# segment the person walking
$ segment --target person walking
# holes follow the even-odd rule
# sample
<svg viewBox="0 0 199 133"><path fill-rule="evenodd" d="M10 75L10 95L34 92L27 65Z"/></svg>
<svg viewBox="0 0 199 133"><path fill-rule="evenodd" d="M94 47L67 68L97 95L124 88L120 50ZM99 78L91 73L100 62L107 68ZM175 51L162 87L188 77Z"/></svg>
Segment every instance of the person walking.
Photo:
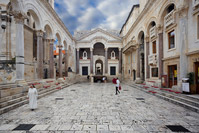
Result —
<svg viewBox="0 0 199 133"><path fill-rule="evenodd" d="M31 85L29 89L27 97L29 98L29 105L31 110L34 111L34 109L38 108L37 107L37 98L38 94L37 90L34 85Z"/></svg>
<svg viewBox="0 0 199 133"><path fill-rule="evenodd" d="M117 77L116 84L116 95L121 92L119 90L120 82L118 78Z"/></svg>

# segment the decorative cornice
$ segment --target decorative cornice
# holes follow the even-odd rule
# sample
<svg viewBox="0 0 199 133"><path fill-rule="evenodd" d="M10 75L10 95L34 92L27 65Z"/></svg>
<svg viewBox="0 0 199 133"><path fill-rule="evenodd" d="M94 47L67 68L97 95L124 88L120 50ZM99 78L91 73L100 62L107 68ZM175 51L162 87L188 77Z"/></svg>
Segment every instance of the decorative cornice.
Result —
<svg viewBox="0 0 199 133"><path fill-rule="evenodd" d="M103 30L103 29L98 28L85 34L81 37L78 39L75 40L78 41L79 41L95 33L100 32L101 32L116 39L122 41L122 38L118 37L119 36L114 36L114 35L108 32Z"/></svg>
<svg viewBox="0 0 199 133"><path fill-rule="evenodd" d="M59 17L55 11L49 3L45 0L39 0L39 2L40 2L46 7L47 7L48 10L53 16L64 30L71 38L73 40L74 40L73 36L71 34L68 30L63 22Z"/></svg>
<svg viewBox="0 0 199 133"><path fill-rule="evenodd" d="M147 15L146 11L147 13L150 7L151 9L152 5L157 1L155 0L151 0L149 1L148 1L145 7L142 11L138 16L135 21L131 27L128 31L126 35L124 36L129 36L132 31L133 30L135 26L137 26L140 21L143 17L145 15Z"/></svg>

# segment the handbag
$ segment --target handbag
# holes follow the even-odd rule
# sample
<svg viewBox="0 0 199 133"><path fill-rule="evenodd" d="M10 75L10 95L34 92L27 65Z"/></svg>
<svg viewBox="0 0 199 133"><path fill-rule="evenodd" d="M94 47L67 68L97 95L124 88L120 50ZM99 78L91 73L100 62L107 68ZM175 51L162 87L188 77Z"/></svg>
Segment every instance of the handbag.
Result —
<svg viewBox="0 0 199 133"><path fill-rule="evenodd" d="M121 86L119 86L119 90L123 89L121 87Z"/></svg>

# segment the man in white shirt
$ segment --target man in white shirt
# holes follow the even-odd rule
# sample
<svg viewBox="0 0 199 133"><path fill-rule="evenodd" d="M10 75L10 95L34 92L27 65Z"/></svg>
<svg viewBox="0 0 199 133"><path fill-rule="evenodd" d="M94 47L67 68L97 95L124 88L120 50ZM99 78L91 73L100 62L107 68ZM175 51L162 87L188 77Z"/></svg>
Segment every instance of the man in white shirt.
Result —
<svg viewBox="0 0 199 133"><path fill-rule="evenodd" d="M117 77L116 84L116 95L121 92L119 90L120 82L118 78ZM118 93L117 94L117 92L118 92Z"/></svg>

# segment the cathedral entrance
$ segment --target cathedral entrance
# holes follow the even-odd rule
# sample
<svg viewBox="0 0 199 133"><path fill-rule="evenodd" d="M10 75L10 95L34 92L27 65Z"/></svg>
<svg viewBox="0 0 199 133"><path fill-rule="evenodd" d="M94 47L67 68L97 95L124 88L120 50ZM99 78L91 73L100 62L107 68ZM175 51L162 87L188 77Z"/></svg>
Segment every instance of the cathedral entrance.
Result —
<svg viewBox="0 0 199 133"><path fill-rule="evenodd" d="M98 75L103 75L103 61L101 60L97 60L95 64L95 74Z"/></svg>

